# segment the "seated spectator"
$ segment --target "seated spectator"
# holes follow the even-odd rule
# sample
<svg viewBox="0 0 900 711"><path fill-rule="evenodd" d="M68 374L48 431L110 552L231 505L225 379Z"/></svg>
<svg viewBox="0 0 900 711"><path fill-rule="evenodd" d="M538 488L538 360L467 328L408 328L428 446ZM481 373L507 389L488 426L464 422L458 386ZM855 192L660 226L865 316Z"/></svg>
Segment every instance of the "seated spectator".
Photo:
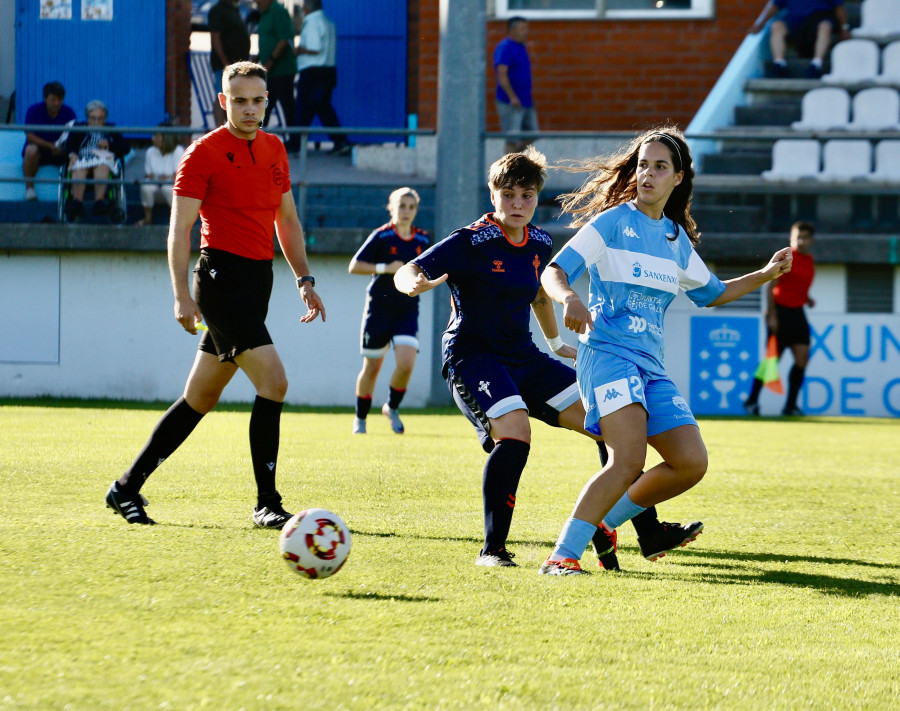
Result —
<svg viewBox="0 0 900 711"><path fill-rule="evenodd" d="M73 182L71 186L71 196L66 206L66 216L69 221L73 221L85 215L83 201L86 187L85 183L75 181L87 179L89 175L94 179L101 182L94 183L94 215L106 215L110 207L105 197L107 186L105 182L112 175L117 175L119 166L117 160L124 157L130 149L128 143L121 134L102 130L95 130L87 132L69 132L65 142L65 150L69 158L69 169ZM86 105L87 121L74 124L78 126L90 126L98 128L115 125L107 122L108 109L101 100L93 100Z"/></svg>
<svg viewBox="0 0 900 711"><path fill-rule="evenodd" d="M62 147L56 144L63 132L47 131L28 131L22 153L23 159L23 174L26 179L26 190L25 199L30 201L37 200L37 194L33 182L27 179L35 177L40 166L45 165L62 166L66 161L66 154ZM61 83L53 81L43 85L43 101L30 106L26 113L25 123L33 125L56 125L63 126L77 119L73 109L63 103L65 96L65 89Z"/></svg>
<svg viewBox="0 0 900 711"><path fill-rule="evenodd" d="M141 184L140 189L144 217L136 223L137 227L152 224L152 215L154 204L161 199L171 208L172 204L173 186L175 173L185 149L177 143L176 134L157 132L152 139L152 144L148 149L145 155L145 180L152 181L168 181L164 183L154 182L146 182Z"/></svg>
<svg viewBox="0 0 900 711"><path fill-rule="evenodd" d="M830 49L833 31L840 30L840 40L848 39L851 35L843 0L769 0L759 17L751 28L750 33L755 34L761 31L771 17L776 16L770 29L770 46L773 63L773 73L775 77L788 77L786 53L788 43L794 46L800 57L812 59L805 72L807 78L821 78L824 59Z"/></svg>

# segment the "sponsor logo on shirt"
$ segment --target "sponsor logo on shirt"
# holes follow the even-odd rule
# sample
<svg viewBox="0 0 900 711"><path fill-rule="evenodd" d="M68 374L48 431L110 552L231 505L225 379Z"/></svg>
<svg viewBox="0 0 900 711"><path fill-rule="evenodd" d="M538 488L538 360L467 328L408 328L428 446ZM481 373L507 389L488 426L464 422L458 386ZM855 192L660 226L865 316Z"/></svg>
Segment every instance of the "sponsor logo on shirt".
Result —
<svg viewBox="0 0 900 711"><path fill-rule="evenodd" d="M489 388L490 384L489 381L480 381L478 391L480 392L484 392L489 396L487 397L492 397Z"/></svg>
<svg viewBox="0 0 900 711"><path fill-rule="evenodd" d="M535 271L536 280L540 281L539 268L541 264L539 257L536 253L531 264L533 264Z"/></svg>
<svg viewBox="0 0 900 711"><path fill-rule="evenodd" d="M647 330L647 323L646 319L637 316L629 315L630 323L628 329L636 333L641 333Z"/></svg>
<svg viewBox="0 0 900 711"><path fill-rule="evenodd" d="M683 397L677 396L672 397L672 402L676 407L685 412L690 412L689 408L686 402Z"/></svg>
<svg viewBox="0 0 900 711"><path fill-rule="evenodd" d="M279 165L271 165L272 178L273 182L276 186L280 186L283 181L283 173Z"/></svg>
<svg viewBox="0 0 900 711"><path fill-rule="evenodd" d="M633 263L633 273L632 271L633 276L637 278L641 276L642 270L642 265L637 261Z"/></svg>
<svg viewBox="0 0 900 711"><path fill-rule="evenodd" d="M650 310L656 313L663 313L662 300L658 297L647 294L643 294L636 291L630 291L628 297L627 306L630 310L635 311L643 309Z"/></svg>
<svg viewBox="0 0 900 711"><path fill-rule="evenodd" d="M627 226L623 232L624 236L636 239L641 238L631 226Z"/></svg>
<svg viewBox="0 0 900 711"><path fill-rule="evenodd" d="M499 273L505 272L502 266L503 264L502 260L493 260L493 265L492 272Z"/></svg>

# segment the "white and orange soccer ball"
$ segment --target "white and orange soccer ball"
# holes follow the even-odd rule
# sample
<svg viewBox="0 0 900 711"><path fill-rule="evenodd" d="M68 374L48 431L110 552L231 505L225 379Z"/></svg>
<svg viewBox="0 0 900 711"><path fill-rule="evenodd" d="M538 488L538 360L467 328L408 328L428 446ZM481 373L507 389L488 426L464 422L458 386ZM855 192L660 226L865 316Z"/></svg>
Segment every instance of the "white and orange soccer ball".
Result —
<svg viewBox="0 0 900 711"><path fill-rule="evenodd" d="M323 579L335 574L344 564L351 550L351 537L349 528L339 516L327 510L319 508L312 508L297 513L285 524L281 532L279 545L283 557L289 568L301 576L310 579Z"/></svg>

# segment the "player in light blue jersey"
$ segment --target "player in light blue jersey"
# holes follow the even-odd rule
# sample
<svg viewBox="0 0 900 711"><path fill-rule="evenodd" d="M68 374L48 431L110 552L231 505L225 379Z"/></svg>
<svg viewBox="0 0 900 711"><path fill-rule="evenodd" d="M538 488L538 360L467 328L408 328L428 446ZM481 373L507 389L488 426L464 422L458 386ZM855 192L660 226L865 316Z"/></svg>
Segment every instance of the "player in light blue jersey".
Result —
<svg viewBox="0 0 900 711"><path fill-rule="evenodd" d="M578 561L601 523L611 529L696 485L707 471L707 452L691 410L663 368L663 324L665 311L681 290L698 306L716 307L734 300L791 270L790 248L779 250L763 269L724 282L712 275L693 248L700 237L690 211L694 171L688 145L677 129L665 127L644 132L614 158L589 160L578 167L593 173L580 189L563 197L563 208L581 229L557 254L542 275L542 284L548 296L563 305L564 325L578 334L577 376L587 432L602 432L611 456L606 466L586 483L549 559L540 567L541 574L562 575L584 573ZM587 307L570 285L586 270L591 281ZM664 460L642 474L649 443ZM655 545L638 537L645 558ZM664 545L669 532L659 536Z"/></svg>

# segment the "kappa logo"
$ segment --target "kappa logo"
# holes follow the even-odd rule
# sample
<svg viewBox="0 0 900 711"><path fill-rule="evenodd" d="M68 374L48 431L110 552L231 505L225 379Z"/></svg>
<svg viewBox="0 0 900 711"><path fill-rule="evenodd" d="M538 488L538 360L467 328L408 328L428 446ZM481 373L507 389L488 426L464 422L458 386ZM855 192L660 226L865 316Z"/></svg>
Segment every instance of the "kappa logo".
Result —
<svg viewBox="0 0 900 711"><path fill-rule="evenodd" d="M624 236L636 239L641 238L631 226L627 226L623 232Z"/></svg>
<svg viewBox="0 0 900 711"><path fill-rule="evenodd" d="M492 397L489 388L490 384L489 381L480 381L478 391L480 392L484 392L489 396L487 397Z"/></svg>
<svg viewBox="0 0 900 711"><path fill-rule="evenodd" d="M629 315L630 323L628 329L636 333L641 333L647 331L647 321L642 317L637 316Z"/></svg>
<svg viewBox="0 0 900 711"><path fill-rule="evenodd" d="M234 153L232 152L226 152L226 156L229 161L233 163L234 161Z"/></svg>
<svg viewBox="0 0 900 711"><path fill-rule="evenodd" d="M493 260L493 267L492 272L501 273L505 272L502 266L503 264L502 260Z"/></svg>
<svg viewBox="0 0 900 711"><path fill-rule="evenodd" d="M642 265L637 261L633 263L633 271L632 273L635 278L640 277L642 272Z"/></svg>
<svg viewBox="0 0 900 711"><path fill-rule="evenodd" d="M622 396L622 394L618 392L615 388L609 388L606 392L603 398L602 402L606 402L617 398Z"/></svg>

